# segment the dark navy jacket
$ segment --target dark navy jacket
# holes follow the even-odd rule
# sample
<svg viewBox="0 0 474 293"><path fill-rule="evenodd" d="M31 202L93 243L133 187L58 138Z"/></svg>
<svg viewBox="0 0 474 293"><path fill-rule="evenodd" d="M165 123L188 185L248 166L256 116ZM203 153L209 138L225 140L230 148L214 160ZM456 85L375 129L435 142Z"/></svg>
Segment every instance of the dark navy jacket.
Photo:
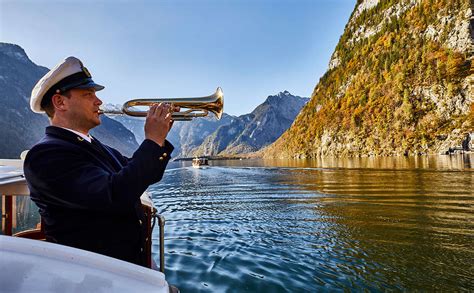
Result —
<svg viewBox="0 0 474 293"><path fill-rule="evenodd" d="M145 232L144 214L139 198L148 186L161 180L173 149L173 147L167 140L163 148L151 140L144 141L130 159L121 155L117 150L99 143L92 144L70 131L49 125L46 129L46 136L28 152L24 165L24 172L30 191L31 198L39 208L47 240L53 242L99 253L141 265L146 263L144 250Z"/></svg>

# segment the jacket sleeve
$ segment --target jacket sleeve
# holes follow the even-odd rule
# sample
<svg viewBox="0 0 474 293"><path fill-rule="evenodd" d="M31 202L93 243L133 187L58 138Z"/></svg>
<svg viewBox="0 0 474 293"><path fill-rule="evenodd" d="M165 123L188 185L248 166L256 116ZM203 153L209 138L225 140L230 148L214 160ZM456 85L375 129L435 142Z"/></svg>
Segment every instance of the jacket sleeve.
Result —
<svg viewBox="0 0 474 293"><path fill-rule="evenodd" d="M109 210L129 210L137 201L143 192L152 184L161 180L173 149L172 145L168 142L162 147L150 140L145 140L129 160L127 158L127 163L119 172L113 173L102 167L91 159L79 148L67 147L60 144L40 144L34 147L26 156L24 168L25 176L32 191L32 197L38 196L46 203L78 209Z"/></svg>

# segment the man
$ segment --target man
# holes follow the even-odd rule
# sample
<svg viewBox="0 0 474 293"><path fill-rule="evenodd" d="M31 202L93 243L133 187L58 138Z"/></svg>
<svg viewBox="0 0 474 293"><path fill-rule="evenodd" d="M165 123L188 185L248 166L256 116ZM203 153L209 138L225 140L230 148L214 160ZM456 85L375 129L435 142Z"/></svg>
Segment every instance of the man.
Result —
<svg viewBox="0 0 474 293"><path fill-rule="evenodd" d="M40 79L32 91L30 103L32 111L39 113L47 113L51 125L47 127L45 137L28 152L24 165L24 171L32 199L39 208L47 241L92 251L145 266L145 221L140 198L148 186L161 180L174 146L165 139L172 125L170 105L162 103L151 107L145 122L145 139L130 159L125 157L116 150L101 143L89 135L90 130L101 123L99 117L99 106L103 103L95 94L104 88L93 81L89 72L76 57L68 57Z"/></svg>

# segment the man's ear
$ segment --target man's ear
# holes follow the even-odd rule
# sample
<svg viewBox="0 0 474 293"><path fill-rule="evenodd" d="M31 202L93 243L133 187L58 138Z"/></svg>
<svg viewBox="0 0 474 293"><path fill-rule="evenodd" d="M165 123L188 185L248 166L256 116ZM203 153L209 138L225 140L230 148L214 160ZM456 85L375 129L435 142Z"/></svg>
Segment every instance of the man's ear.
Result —
<svg viewBox="0 0 474 293"><path fill-rule="evenodd" d="M52 104L55 110L55 111L59 111L64 110L66 105L65 104L65 96L58 94L54 94L51 99Z"/></svg>

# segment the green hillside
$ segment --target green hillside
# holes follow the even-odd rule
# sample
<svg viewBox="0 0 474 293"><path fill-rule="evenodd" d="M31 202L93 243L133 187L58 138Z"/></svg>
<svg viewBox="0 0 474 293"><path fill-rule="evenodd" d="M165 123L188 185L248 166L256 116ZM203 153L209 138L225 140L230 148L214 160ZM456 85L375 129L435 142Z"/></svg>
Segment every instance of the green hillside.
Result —
<svg viewBox="0 0 474 293"><path fill-rule="evenodd" d="M460 145L463 137L468 133L474 132L474 107L472 89L474 75L472 33L469 21L472 16L470 0L414 0L404 1L396 0L376 1L358 1L358 2L332 57L328 70L314 89L311 100L303 109L289 130L282 135L275 143L265 150L265 157L313 157L321 155L351 156L366 155L384 155L438 153L452 146Z"/></svg>

